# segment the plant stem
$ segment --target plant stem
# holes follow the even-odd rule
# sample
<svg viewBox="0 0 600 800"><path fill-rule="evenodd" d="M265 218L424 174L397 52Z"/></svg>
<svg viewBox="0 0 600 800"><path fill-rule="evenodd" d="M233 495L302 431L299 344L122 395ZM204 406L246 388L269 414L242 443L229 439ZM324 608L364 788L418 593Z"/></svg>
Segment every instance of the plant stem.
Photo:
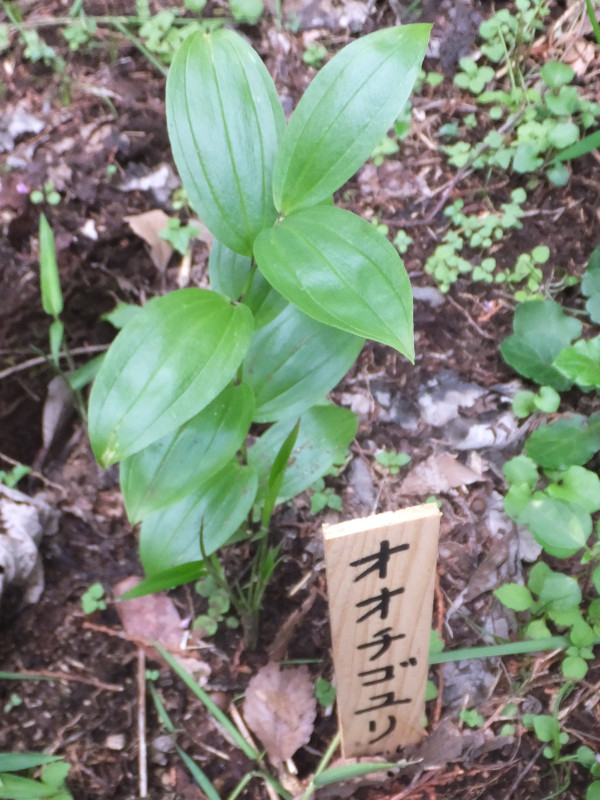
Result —
<svg viewBox="0 0 600 800"><path fill-rule="evenodd" d="M570 642L567 636L556 636L543 639L517 642L507 642L502 644L470 648L463 648L452 651L430 654L429 659L429 665L480 658L497 657L566 648L570 646ZM599 639L596 643L600 643Z"/></svg>
<svg viewBox="0 0 600 800"><path fill-rule="evenodd" d="M302 796L301 800L309 800L315 790L314 779L326 768L338 747L341 740L341 734L339 730L334 737L319 763L311 780L305 792Z"/></svg>

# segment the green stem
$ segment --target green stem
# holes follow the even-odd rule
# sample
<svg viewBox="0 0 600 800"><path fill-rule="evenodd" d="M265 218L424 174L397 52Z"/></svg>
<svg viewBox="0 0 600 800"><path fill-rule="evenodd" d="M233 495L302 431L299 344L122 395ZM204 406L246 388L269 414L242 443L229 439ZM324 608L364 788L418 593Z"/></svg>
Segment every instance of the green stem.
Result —
<svg viewBox="0 0 600 800"><path fill-rule="evenodd" d="M592 0L585 0L586 4L587 13L597 42L600 47L600 24L593 8Z"/></svg>
<svg viewBox="0 0 600 800"><path fill-rule="evenodd" d="M452 651L430 654L429 659L430 665L473 659L504 656L546 651L570 647L570 642L567 636L555 636L537 640L516 642L507 642L502 644L470 648L463 648ZM596 643L600 643L599 638Z"/></svg>
<svg viewBox="0 0 600 800"><path fill-rule="evenodd" d="M124 36L128 38L131 42L149 61L166 78L168 74L168 69L161 64L158 60L148 49L141 40L128 30L126 26L116 20L113 23L115 28L121 32Z"/></svg>
<svg viewBox="0 0 600 800"><path fill-rule="evenodd" d="M325 770L339 745L341 740L341 733L338 731L326 751L319 763L311 780L305 792L302 796L301 800L309 800L316 788L314 782L315 778Z"/></svg>

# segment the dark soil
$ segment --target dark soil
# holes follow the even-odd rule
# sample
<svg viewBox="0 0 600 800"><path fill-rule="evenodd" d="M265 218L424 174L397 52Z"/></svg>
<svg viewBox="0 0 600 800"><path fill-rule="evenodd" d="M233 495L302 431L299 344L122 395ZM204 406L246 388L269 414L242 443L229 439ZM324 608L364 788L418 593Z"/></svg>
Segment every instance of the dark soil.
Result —
<svg viewBox="0 0 600 800"><path fill-rule="evenodd" d="M60 754L72 765L68 784L77 800L139 797L138 737L139 647L124 634L114 603L88 617L82 613L81 594L96 581L109 592L124 577L141 574L135 534L126 521L115 470L101 471L92 457L84 424L68 413L51 442L43 442L43 412L48 384L55 374L43 360L25 365L47 349L49 319L42 310L38 279L38 219L43 209L54 231L65 303L64 322L78 366L112 339L115 330L100 318L120 301L140 303L175 287L180 267L175 257L161 273L124 218L158 207L173 215L168 192L121 191L123 181L172 164L164 115L164 78L127 39L106 28L96 44L71 53L55 27L47 29L47 40L67 63L62 73L25 59L22 45L14 33L0 65L2 107L10 114L19 105L44 123L40 132L23 131L0 160L0 467L9 470L14 460L35 467L18 488L30 496L39 493L60 513L58 532L41 540L45 588L38 602L26 606L18 590L8 591L1 609L0 669L46 675L47 680L3 680L0 684L0 751L43 751ZM415 306L416 366L381 345L368 343L352 371L331 396L343 405L357 404L361 424L351 455L366 466L376 503L371 508L346 472L328 483L342 495L345 510L312 517L306 495L279 511L273 526L273 541L281 543L283 559L265 599L259 645L255 652L246 651L239 633L222 628L201 656L211 670L207 688L223 709L242 694L249 679L267 659L283 626L300 611L280 659L311 659L311 676L332 679L325 576L319 535L321 523L412 505L419 500L399 493L400 480L374 467L373 456L379 447L407 452L415 465L438 451L446 431L421 420L404 425L424 387L444 370L488 389L476 408L463 410L464 420L511 406L498 387L516 378L498 354L498 346L511 329L514 300L504 290L460 279L440 307L418 299ZM362 31L419 19L435 22L444 55L426 65L447 75L434 100L428 89L413 101L424 117L396 155L352 180L337 199L340 204L388 226L391 237L403 226L415 240L405 264L416 288L434 285L421 269L446 221L437 205L452 172L440 151L427 148L435 131L464 99L450 81L458 56L472 47L479 18L490 13L490 4L458 3L463 25L449 2L425 2L420 12L405 13L409 3L372 3ZM480 737L464 728L462 743L449 752L443 741L459 730L458 707L440 696L428 706L431 745L422 767L326 796L377 799L541 800L546 797L583 798L586 777L573 769L571 786L555 795L558 778L543 757L536 739L524 731L501 742L489 723ZM547 243L553 255L546 274L546 284L564 274L580 276L599 237L600 166L594 153L574 163L570 184L560 191L543 181L529 196L523 228L501 252L506 263L536 244ZM491 465L482 482L442 492L442 537L433 624L444 634L444 615L469 584L495 541L485 524L491 491L503 492L501 461L519 451L518 441ZM203 708L151 651L146 651L147 667L161 670L155 685L179 734L178 744L203 768L223 799L253 766L221 734ZM486 721L517 695L530 710L548 713L560 685L556 655L510 659L484 667L496 677L477 705ZM244 29L268 66L290 111L315 72L300 59L312 30L277 31L269 12L259 26ZM192 799L205 797L172 747L164 746L165 730L148 700L146 732L150 797ZM599 666L594 664L569 699L564 725L573 744L599 748ZM476 173L453 187L448 202L462 196L468 214L505 202L520 180L497 175L486 185ZM494 601L490 589L469 595L452 621L455 647L481 643L471 624L484 625ZM300 781L312 773L336 731L335 717L320 710L311 743L294 756ZM21 3L27 20L65 15L69 4L56 0ZM57 206L33 206L27 194L51 179L62 198ZM172 594L182 618L200 611L202 600L185 587ZM350 40L350 31L320 24L315 33L334 51ZM198 240L193 250L191 285L204 282L208 247ZM425 169L431 198L414 191L392 192L389 187L408 186ZM120 4L100 0L85 5L89 14L128 13ZM223 555L226 569L234 575L249 553L235 548ZM266 798L263 784L252 780L243 797ZM582 306L576 288L560 296L566 305ZM381 400L387 393L397 405L395 414ZM223 13L222 4L213 3L203 13ZM92 220L96 239L80 232ZM597 402L585 397L586 411L597 410ZM551 6L554 18L564 10L558 1ZM442 670L431 671L442 688ZM588 72L598 73L598 57ZM295 595L289 589L305 579ZM14 692L22 703L8 703ZM593 96L597 78L587 86Z"/></svg>

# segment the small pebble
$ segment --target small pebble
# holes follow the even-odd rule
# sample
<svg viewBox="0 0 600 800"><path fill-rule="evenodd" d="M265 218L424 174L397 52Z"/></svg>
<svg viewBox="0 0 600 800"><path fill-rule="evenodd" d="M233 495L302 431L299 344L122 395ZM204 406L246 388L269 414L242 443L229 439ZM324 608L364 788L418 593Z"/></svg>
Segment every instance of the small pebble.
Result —
<svg viewBox="0 0 600 800"><path fill-rule="evenodd" d="M120 733L118 734L111 734L106 737L105 743L105 747L111 750L120 751L124 749L126 741L125 735Z"/></svg>

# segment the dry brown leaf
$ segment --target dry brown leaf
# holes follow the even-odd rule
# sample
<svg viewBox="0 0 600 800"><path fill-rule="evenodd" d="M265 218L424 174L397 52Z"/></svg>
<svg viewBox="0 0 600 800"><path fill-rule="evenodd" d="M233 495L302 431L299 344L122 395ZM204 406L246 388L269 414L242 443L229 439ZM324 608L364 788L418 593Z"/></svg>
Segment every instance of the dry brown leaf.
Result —
<svg viewBox="0 0 600 800"><path fill-rule="evenodd" d="M244 701L243 712L246 723L263 744L273 765L277 768L294 754L299 748L310 740L316 715L316 703L313 686L305 666L285 670L281 670L278 664L271 662L259 670L249 683Z"/></svg>
<svg viewBox="0 0 600 800"><path fill-rule="evenodd" d="M210 670L206 663L188 655L182 647L183 632L180 617L171 599L163 592L152 594L116 603L116 609L126 634L131 640L143 646L149 653L152 658L158 658L157 652L151 647L152 642L157 642L170 652L187 671L193 674L200 683L206 683ZM133 576L120 581L114 588L115 597L125 593L140 582L140 578Z"/></svg>
<svg viewBox="0 0 600 800"><path fill-rule="evenodd" d="M450 453L443 453L438 455L433 455L417 465L407 476L402 483L400 489L403 494L412 495L410 494L422 495L442 493L451 488L483 480L482 476L460 463Z"/></svg>
<svg viewBox="0 0 600 800"><path fill-rule="evenodd" d="M169 218L165 212L159 209L155 209L141 214L130 216L124 218L133 232L148 244L150 257L159 272L164 272L173 252L172 246L157 234L168 226Z"/></svg>

